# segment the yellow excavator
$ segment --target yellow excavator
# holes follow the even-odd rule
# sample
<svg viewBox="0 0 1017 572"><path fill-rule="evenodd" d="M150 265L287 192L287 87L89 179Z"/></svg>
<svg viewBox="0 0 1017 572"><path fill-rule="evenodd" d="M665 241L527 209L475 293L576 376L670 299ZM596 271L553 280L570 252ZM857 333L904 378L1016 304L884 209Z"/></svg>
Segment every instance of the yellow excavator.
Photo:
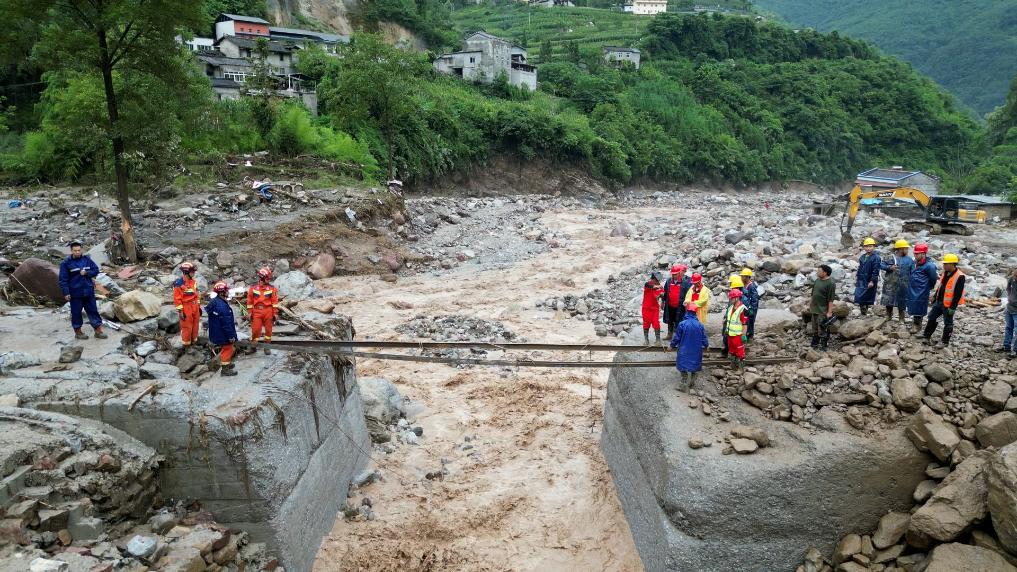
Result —
<svg viewBox="0 0 1017 572"><path fill-rule="evenodd" d="M873 190L864 190L857 184L847 196L848 204L841 222L842 241L850 241L852 226L864 199L912 199L925 210L925 221L907 221L903 223L903 232L920 232L925 229L931 234L947 234L972 235L974 230L962 223L985 224L987 215L985 211L976 209L978 204L961 196L931 196L917 189L907 187Z"/></svg>

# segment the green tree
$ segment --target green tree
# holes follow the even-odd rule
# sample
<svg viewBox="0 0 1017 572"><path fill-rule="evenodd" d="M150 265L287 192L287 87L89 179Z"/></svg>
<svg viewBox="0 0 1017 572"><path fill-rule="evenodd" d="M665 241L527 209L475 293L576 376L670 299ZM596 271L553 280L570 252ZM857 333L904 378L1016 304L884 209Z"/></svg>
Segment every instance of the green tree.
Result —
<svg viewBox="0 0 1017 572"><path fill-rule="evenodd" d="M269 53L269 44L265 38L258 38L255 47L252 62L252 72L246 77L242 92L252 98L252 111L255 117L257 126L262 136L266 136L273 125L275 118L274 97L278 82L277 78L273 76L271 67L268 63Z"/></svg>
<svg viewBox="0 0 1017 572"><path fill-rule="evenodd" d="M553 56L553 48L550 39L545 39L540 43L539 58L541 64L550 62Z"/></svg>
<svg viewBox="0 0 1017 572"><path fill-rule="evenodd" d="M565 59L570 62L579 64L582 59L578 42L575 40L569 40L565 42Z"/></svg>
<svg viewBox="0 0 1017 572"><path fill-rule="evenodd" d="M430 72L430 67L422 55L388 45L378 34L356 34L349 43L341 48L335 66L326 72L318 88L319 99L344 131L355 133L365 126L371 126L379 132L385 144L387 159L386 165L389 177L395 177L395 149L401 126L409 122L418 111L412 97L422 76Z"/></svg>
<svg viewBox="0 0 1017 572"><path fill-rule="evenodd" d="M95 75L101 79L106 109L103 131L111 144L116 188L115 193L121 215L124 241L128 258L132 261L138 260L128 188L128 172L125 130L132 127L121 122L121 110L125 102L117 91L115 78L118 74L141 75L163 83L179 82L187 72L175 37L182 28L195 29L201 22L201 0L19 0L4 2L0 9L0 16L5 21L30 21L39 31L39 38L33 49L33 57L48 69Z"/></svg>

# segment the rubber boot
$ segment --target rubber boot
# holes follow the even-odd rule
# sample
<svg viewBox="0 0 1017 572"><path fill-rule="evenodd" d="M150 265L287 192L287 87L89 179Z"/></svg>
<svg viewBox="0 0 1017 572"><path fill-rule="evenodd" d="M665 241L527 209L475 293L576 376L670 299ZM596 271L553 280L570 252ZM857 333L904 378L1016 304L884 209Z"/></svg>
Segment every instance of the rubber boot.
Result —
<svg viewBox="0 0 1017 572"><path fill-rule="evenodd" d="M820 351L825 352L828 350L828 346L829 336L822 336L820 339L820 348L819 346Z"/></svg>
<svg viewBox="0 0 1017 572"><path fill-rule="evenodd" d="M688 386L690 390L696 388L696 376L697 376L696 372L688 372Z"/></svg>
<svg viewBox="0 0 1017 572"><path fill-rule="evenodd" d="M867 315L869 306L867 305L860 305L860 311L862 316L866 316Z"/></svg>
<svg viewBox="0 0 1017 572"><path fill-rule="evenodd" d="M903 324L906 322L905 312L905 308L899 307L897 308L899 321Z"/></svg>
<svg viewBox="0 0 1017 572"><path fill-rule="evenodd" d="M925 343L931 345L932 343L931 338L937 328L938 324L939 323L930 321L927 324L921 337L924 338Z"/></svg>
<svg viewBox="0 0 1017 572"><path fill-rule="evenodd" d="M671 324L667 324L667 336L668 340L673 339L674 333L674 328Z"/></svg>
<svg viewBox="0 0 1017 572"><path fill-rule="evenodd" d="M236 376L237 372L235 368L235 365L231 363L231 364L222 365L220 376Z"/></svg>
<svg viewBox="0 0 1017 572"><path fill-rule="evenodd" d="M264 355L270 355L271 353L271 349L267 347L265 347L263 351Z"/></svg>
<svg viewBox="0 0 1017 572"><path fill-rule="evenodd" d="M888 319L892 319L893 315L894 307L892 306L886 306L886 316Z"/></svg>
<svg viewBox="0 0 1017 572"><path fill-rule="evenodd" d="M820 340L820 336L816 335L813 335L811 339L811 345L810 343L811 348L818 348L819 346Z"/></svg>
<svg viewBox="0 0 1017 572"><path fill-rule="evenodd" d="M643 330L644 334L644 341L646 345L650 345L649 334L649 329L647 328Z"/></svg>
<svg viewBox="0 0 1017 572"><path fill-rule="evenodd" d="M944 327L941 342L942 347L945 347L949 346L950 339L952 335L953 327Z"/></svg>
<svg viewBox="0 0 1017 572"><path fill-rule="evenodd" d="M104 332L101 326L96 328L95 329L94 337L97 339L107 339L108 335Z"/></svg>
<svg viewBox="0 0 1017 572"><path fill-rule="evenodd" d="M657 344L660 345L661 343L661 333L659 329L655 329L655 339Z"/></svg>
<svg viewBox="0 0 1017 572"><path fill-rule="evenodd" d="M923 316L914 316L912 319L912 333L917 337L921 337L922 328Z"/></svg>
<svg viewBox="0 0 1017 572"><path fill-rule="evenodd" d="M74 330L75 335L75 339L82 340L88 339L88 337L80 328Z"/></svg>

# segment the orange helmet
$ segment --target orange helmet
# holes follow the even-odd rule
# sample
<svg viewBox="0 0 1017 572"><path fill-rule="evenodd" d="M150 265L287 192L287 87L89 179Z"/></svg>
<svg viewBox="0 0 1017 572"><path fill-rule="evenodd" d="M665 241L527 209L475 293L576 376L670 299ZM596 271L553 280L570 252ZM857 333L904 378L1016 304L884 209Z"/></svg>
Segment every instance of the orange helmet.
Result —
<svg viewBox="0 0 1017 572"><path fill-rule="evenodd" d="M702 276L701 274L697 272L698 273L693 273L691 277L691 282L694 284L701 283L702 281Z"/></svg>
<svg viewBox="0 0 1017 572"><path fill-rule="evenodd" d="M228 292L229 288L228 284L223 281L220 281L215 283L213 287L213 291L217 293L224 293Z"/></svg>
<svg viewBox="0 0 1017 572"><path fill-rule="evenodd" d="M180 269L182 273L189 273L195 271L195 265L190 262L184 262L180 265Z"/></svg>
<svg viewBox="0 0 1017 572"><path fill-rule="evenodd" d="M258 277L266 280L271 279L272 275L271 270L267 267L261 267L257 272Z"/></svg>

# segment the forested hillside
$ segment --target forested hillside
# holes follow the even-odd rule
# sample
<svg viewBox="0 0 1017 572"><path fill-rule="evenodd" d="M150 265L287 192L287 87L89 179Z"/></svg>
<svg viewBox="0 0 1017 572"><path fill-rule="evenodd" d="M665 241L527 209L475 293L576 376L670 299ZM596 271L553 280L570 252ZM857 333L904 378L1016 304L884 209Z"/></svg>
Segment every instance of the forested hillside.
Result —
<svg viewBox="0 0 1017 572"><path fill-rule="evenodd" d="M961 100L980 114L985 114L1002 104L1011 78L1017 75L1017 0L754 0L759 9L775 12L794 26L808 26L827 32L836 30L845 35L869 40L885 51L908 62L958 96Z"/></svg>
<svg viewBox="0 0 1017 572"><path fill-rule="evenodd" d="M114 70L113 79L123 101L117 130L109 129L101 77L84 60L50 58L53 48L69 49L65 35L46 34L21 57L46 85L38 104L0 117L0 174L9 182L109 180L115 156L126 162L128 180L139 190L198 165L213 165L227 154L269 149L281 154L315 156L327 160L341 175L373 181L393 175L414 183L475 167L499 153L580 165L604 180L619 183L642 179L676 182L708 180L742 183L794 179L839 183L872 165L901 164L947 176L971 171L985 130L955 105L952 97L899 61L879 55L869 44L833 34L802 32L745 17L665 14L649 18L587 8L529 9L518 4L457 9L451 16L457 29L442 26L448 15L440 1L387 2L370 9L396 11L442 38L481 28L526 43L533 63L538 63L539 89L535 94L512 86L501 76L488 86L434 73L427 54L400 50L369 34L355 34L338 58L313 49L301 51L300 71L317 82L319 117L256 90L262 77L249 77L250 95L238 101L214 101L208 81L187 55L165 42L159 50L164 67ZM601 46L640 45L644 62L640 69L605 65ZM191 23L201 20L200 0L180 0L178 12L190 5ZM118 134L125 153L113 154L109 138ZM22 11L25 30L36 15ZM74 39L89 46L87 31Z"/></svg>

